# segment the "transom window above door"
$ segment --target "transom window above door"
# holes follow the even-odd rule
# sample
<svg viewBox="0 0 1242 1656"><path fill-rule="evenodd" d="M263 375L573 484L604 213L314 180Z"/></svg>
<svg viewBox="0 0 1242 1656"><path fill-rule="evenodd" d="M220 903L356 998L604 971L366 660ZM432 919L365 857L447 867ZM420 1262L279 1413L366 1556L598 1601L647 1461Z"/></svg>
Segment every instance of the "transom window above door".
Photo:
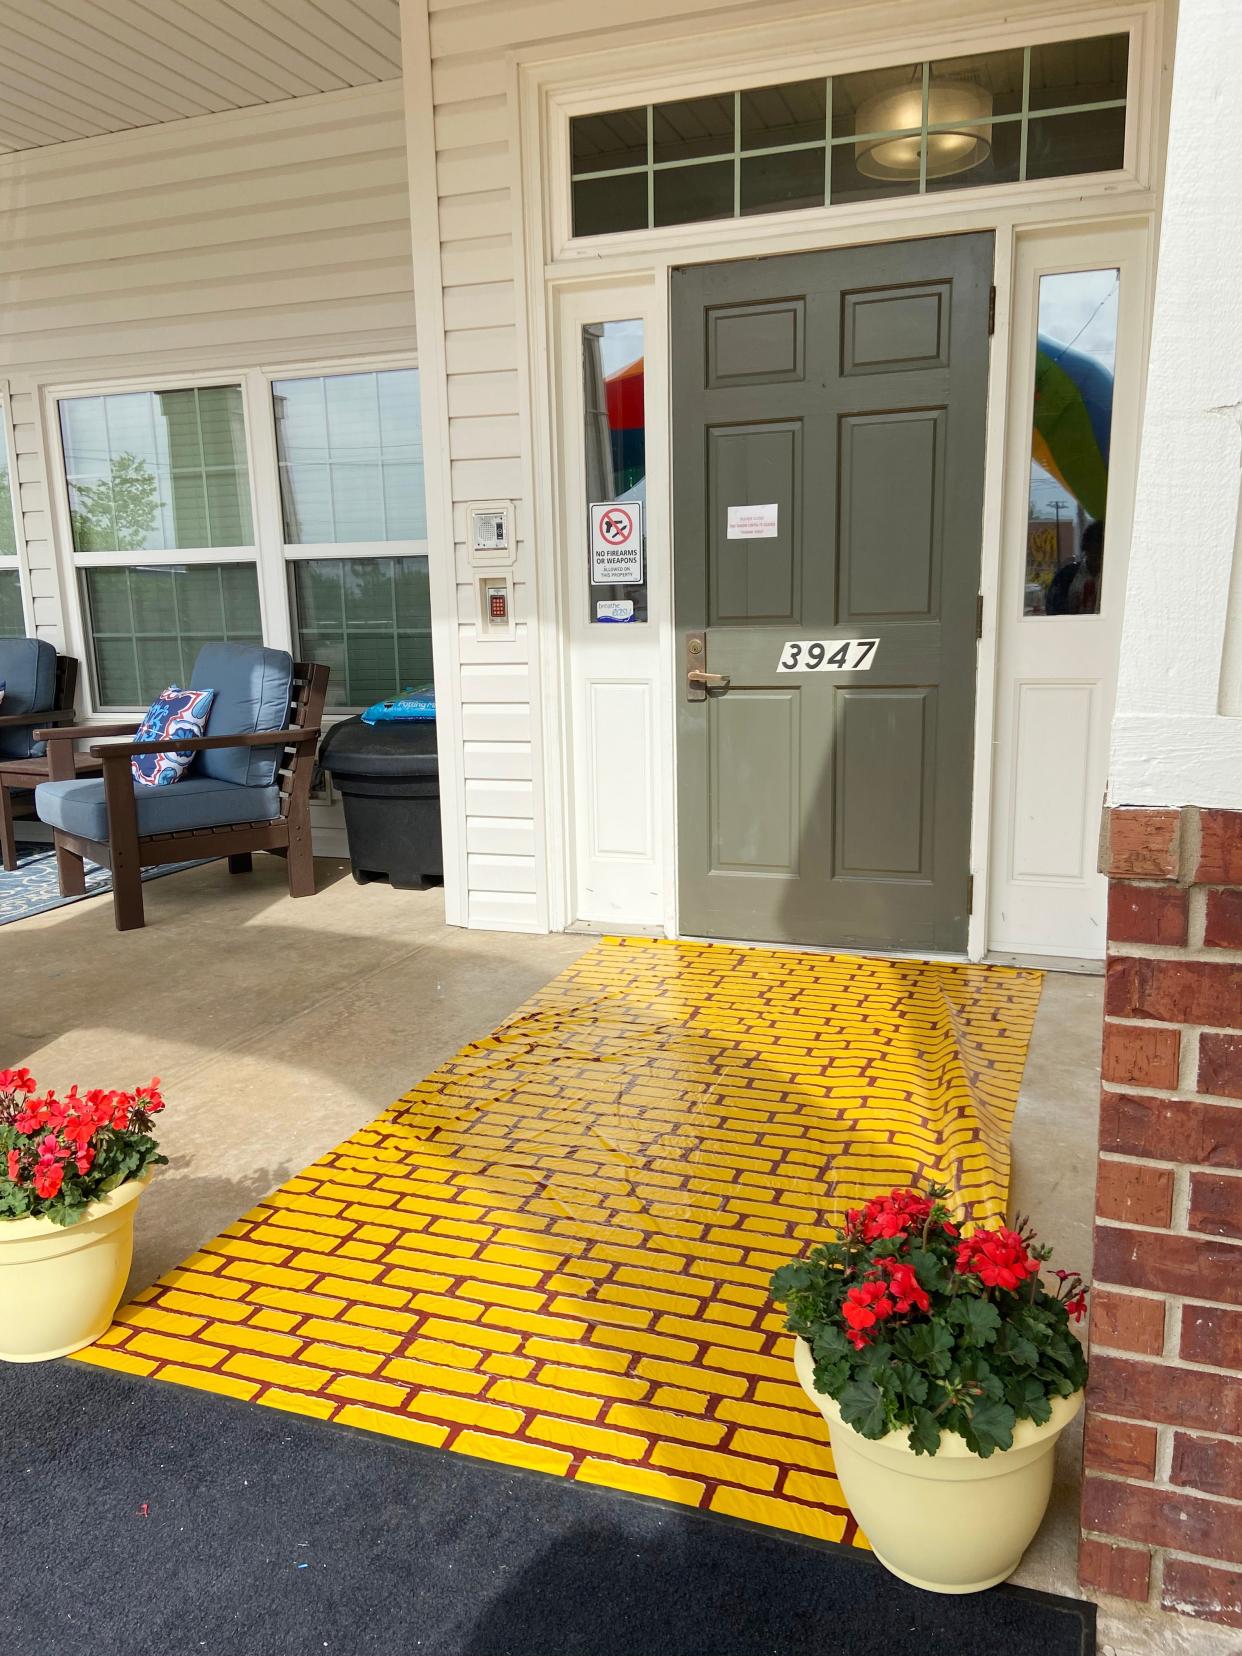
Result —
<svg viewBox="0 0 1242 1656"><path fill-rule="evenodd" d="M955 189L1118 170L1124 163L1129 35L1121 33L903 64L571 117L573 233L580 237Z"/></svg>

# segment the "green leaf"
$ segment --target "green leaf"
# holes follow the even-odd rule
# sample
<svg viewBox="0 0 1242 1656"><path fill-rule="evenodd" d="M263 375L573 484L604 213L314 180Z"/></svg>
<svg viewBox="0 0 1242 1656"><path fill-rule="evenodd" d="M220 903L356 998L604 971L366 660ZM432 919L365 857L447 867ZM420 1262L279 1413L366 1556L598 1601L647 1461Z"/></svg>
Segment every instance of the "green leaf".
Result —
<svg viewBox="0 0 1242 1656"><path fill-rule="evenodd" d="M1006 1397L1018 1418L1029 1418L1037 1424L1044 1424L1051 1416L1051 1409L1044 1384L1036 1375L1017 1376L1006 1388Z"/></svg>
<svg viewBox="0 0 1242 1656"><path fill-rule="evenodd" d="M976 1403L970 1413L969 1424L965 1437L968 1447L983 1458L987 1458L997 1449L1012 1448L1012 1434L1016 1416L1013 1409L1008 1404L991 1400L983 1400Z"/></svg>
<svg viewBox="0 0 1242 1656"><path fill-rule="evenodd" d="M998 1353L1009 1358L1017 1365L1024 1367L1034 1367L1040 1360L1040 1351L1034 1342L1014 1333L1011 1329L1006 1329L1004 1351L998 1347Z"/></svg>
<svg viewBox="0 0 1242 1656"><path fill-rule="evenodd" d="M931 1411L925 1408L915 1408L909 1436L910 1447L915 1454L935 1455L940 1444L941 1434L939 1423Z"/></svg>
<svg viewBox="0 0 1242 1656"><path fill-rule="evenodd" d="M995 1306L987 1300L964 1295L954 1300L949 1312L950 1318L962 1327L966 1338L977 1347L994 1342L1001 1325L1001 1318Z"/></svg>
<svg viewBox="0 0 1242 1656"><path fill-rule="evenodd" d="M814 1330L809 1341L815 1361L827 1363L849 1358L851 1349L842 1330L833 1326L820 1324Z"/></svg>
<svg viewBox="0 0 1242 1656"><path fill-rule="evenodd" d="M954 1340L952 1332L941 1323L928 1323L914 1324L903 1332L901 1342L909 1358L932 1374L945 1375L951 1365Z"/></svg>
<svg viewBox="0 0 1242 1656"><path fill-rule="evenodd" d="M786 1302L796 1294L808 1291L815 1284L815 1273L810 1265L803 1261L797 1261L785 1265L777 1269L771 1279L771 1293L777 1301Z"/></svg>
<svg viewBox="0 0 1242 1656"><path fill-rule="evenodd" d="M883 1437L889 1428L884 1396L873 1380L854 1380L844 1387L838 1400L843 1420L863 1436L872 1439Z"/></svg>
<svg viewBox="0 0 1242 1656"><path fill-rule="evenodd" d="M904 1398L906 1407L925 1403L928 1392L928 1379L911 1363L897 1363L891 1371Z"/></svg>
<svg viewBox="0 0 1242 1656"><path fill-rule="evenodd" d="M813 1375L815 1389L825 1395L837 1397L849 1378L850 1370L848 1360L842 1359L832 1362L815 1364Z"/></svg>

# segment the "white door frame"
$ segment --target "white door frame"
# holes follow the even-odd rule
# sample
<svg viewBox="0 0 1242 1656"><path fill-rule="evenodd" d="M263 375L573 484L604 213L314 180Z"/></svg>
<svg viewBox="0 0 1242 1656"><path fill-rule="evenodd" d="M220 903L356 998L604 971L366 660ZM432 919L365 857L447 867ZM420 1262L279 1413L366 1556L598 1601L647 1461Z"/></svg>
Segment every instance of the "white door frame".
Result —
<svg viewBox="0 0 1242 1656"><path fill-rule="evenodd" d="M669 277L672 266L983 230L995 233L996 326L989 374L980 588L984 603L977 664L971 867L975 898L968 931L967 957L981 959L987 949L998 642L997 613L1003 537L1003 491L1008 420L1014 239L1025 229L1154 218L1161 103L1161 7L1152 3L1129 7L1010 7L1004 17L919 37L856 18L827 37L823 18L800 21L797 44L779 28L754 31L752 48L738 51L745 32L626 47L549 63L510 63L510 109L516 113L514 184L521 200L525 259L518 276L528 372L524 378L522 420L529 442L540 615L539 646L549 929L575 925L575 773L572 755L574 676L568 657L568 569L576 540L566 534L562 502L580 499L582 483L565 469L562 296L590 290L599 300L599 317L617 316L616 295L646 283L651 291L646 387L649 516L671 522L668 338ZM1063 179L1033 186L998 186L819 210L575 240L570 235L568 120L574 113L781 79L918 57L1131 28L1131 108L1124 173ZM679 683L670 578L665 611L658 621L664 659L655 758L661 769L655 793L667 802L662 837L665 848L664 931L677 937L674 698ZM650 459L659 446L666 478L657 502ZM591 929L631 929L596 921Z"/></svg>
<svg viewBox="0 0 1242 1656"><path fill-rule="evenodd" d="M998 614L998 675L989 898L989 949L1003 958L1046 956L1087 963L1105 956L1107 882L1097 869L1097 843L1106 782L1138 457L1145 354L1149 332L1152 249L1149 225L1141 220L1100 229L1033 230L1018 237L1015 257L1009 385L1010 440L1004 459L1003 541ZM1032 418L1041 278L1047 275L1116 267L1120 277L1104 567L1098 615L1024 616ZM1071 767L1069 742L1061 740L1069 711L1083 740L1078 767ZM1047 766L1036 762L1028 743L1044 740L1054 749Z"/></svg>

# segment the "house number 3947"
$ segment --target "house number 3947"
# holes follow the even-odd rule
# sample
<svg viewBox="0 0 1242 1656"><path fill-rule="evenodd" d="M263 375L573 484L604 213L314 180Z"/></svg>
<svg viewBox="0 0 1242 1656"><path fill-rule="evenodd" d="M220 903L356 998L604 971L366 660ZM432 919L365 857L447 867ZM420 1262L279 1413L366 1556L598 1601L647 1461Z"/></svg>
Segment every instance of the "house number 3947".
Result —
<svg viewBox="0 0 1242 1656"><path fill-rule="evenodd" d="M777 667L778 672L858 671L869 670L873 663L878 643L878 639L850 639L788 641L783 645Z"/></svg>

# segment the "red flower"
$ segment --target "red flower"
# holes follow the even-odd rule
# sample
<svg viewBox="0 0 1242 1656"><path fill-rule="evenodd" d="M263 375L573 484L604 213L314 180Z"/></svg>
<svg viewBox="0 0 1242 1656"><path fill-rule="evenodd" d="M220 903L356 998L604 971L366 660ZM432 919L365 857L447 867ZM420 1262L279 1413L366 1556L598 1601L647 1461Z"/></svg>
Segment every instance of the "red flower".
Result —
<svg viewBox="0 0 1242 1656"><path fill-rule="evenodd" d="M7 1178L14 1182L19 1182L20 1172L20 1156L17 1149L9 1149L7 1156Z"/></svg>
<svg viewBox="0 0 1242 1656"><path fill-rule="evenodd" d="M1029 1254L1021 1238L1018 1234L1002 1227L992 1231L979 1231L958 1244L956 1266L957 1273L978 1275L986 1286L1016 1290L1024 1279L1038 1273L1039 1265Z"/></svg>
<svg viewBox="0 0 1242 1656"><path fill-rule="evenodd" d="M898 1314L905 1314L915 1309L924 1312L930 1311L930 1298L919 1282L913 1268L909 1265L890 1258L880 1259L880 1265L889 1275L888 1289L895 1301Z"/></svg>
<svg viewBox="0 0 1242 1656"><path fill-rule="evenodd" d="M887 1284L877 1279L854 1287L847 1292L842 1308L842 1314L849 1327L846 1338L859 1350L868 1342L863 1331L873 1326L879 1321L892 1315L897 1308L893 1300L889 1298Z"/></svg>
<svg viewBox="0 0 1242 1656"><path fill-rule="evenodd" d="M37 1084L28 1069L20 1068L15 1070L7 1069L0 1072L0 1093L10 1092L15 1093L20 1092L29 1094L35 1091Z"/></svg>
<svg viewBox="0 0 1242 1656"><path fill-rule="evenodd" d="M1087 1296L1085 1290L1081 1290L1077 1295L1066 1300L1065 1307L1068 1314L1077 1322L1083 1317L1087 1307Z"/></svg>
<svg viewBox="0 0 1242 1656"><path fill-rule="evenodd" d="M51 1199L59 1192L63 1179L63 1166L58 1162L47 1162L41 1161L35 1169L33 1183L36 1194L43 1199Z"/></svg>
<svg viewBox="0 0 1242 1656"><path fill-rule="evenodd" d="M847 1221L865 1243L907 1235L912 1230L921 1229L931 1213L932 1203L911 1190L896 1189L887 1196L874 1198L862 1210L854 1210L847 1215Z"/></svg>

